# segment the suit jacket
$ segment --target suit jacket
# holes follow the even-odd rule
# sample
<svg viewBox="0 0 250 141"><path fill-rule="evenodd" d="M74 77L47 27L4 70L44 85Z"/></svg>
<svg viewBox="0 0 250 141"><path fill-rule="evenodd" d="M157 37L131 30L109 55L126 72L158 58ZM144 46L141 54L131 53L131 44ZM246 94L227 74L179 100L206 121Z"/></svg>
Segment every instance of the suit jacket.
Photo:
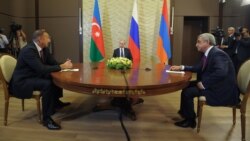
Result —
<svg viewBox="0 0 250 141"><path fill-rule="evenodd" d="M132 55L129 48L124 48L124 54L127 59L133 60ZM113 57L120 57L120 48L116 48L118 49L115 49L113 53Z"/></svg>
<svg viewBox="0 0 250 141"><path fill-rule="evenodd" d="M32 94L35 89L32 84L39 78L46 79L51 79L50 74L52 72L56 71L60 71L61 69L58 62L54 59L50 53L48 48L43 48L44 63L41 59L37 49L34 43L32 42L22 49L18 57L17 64L12 77L10 84L10 90L14 96L21 98L29 98L33 95Z"/></svg>
<svg viewBox="0 0 250 141"><path fill-rule="evenodd" d="M237 43L236 45L236 38L233 34L232 36L229 36L223 43L223 45L228 45L228 48L222 49L232 58L235 53Z"/></svg>
<svg viewBox="0 0 250 141"><path fill-rule="evenodd" d="M248 59L250 59L250 38L242 38L242 39L238 41L237 53L237 57L240 62L242 63Z"/></svg>
<svg viewBox="0 0 250 141"><path fill-rule="evenodd" d="M206 65L204 69L202 69L202 62L201 62L194 66L185 66L185 71L188 71L197 72L198 78L202 83L205 88L205 90L201 90L201 94L205 96L208 104L211 105L216 106L220 106L235 105L239 103L239 93L236 81L236 79L234 67L232 62L228 55L224 52L216 47L213 47L210 51L207 57L207 61Z"/></svg>

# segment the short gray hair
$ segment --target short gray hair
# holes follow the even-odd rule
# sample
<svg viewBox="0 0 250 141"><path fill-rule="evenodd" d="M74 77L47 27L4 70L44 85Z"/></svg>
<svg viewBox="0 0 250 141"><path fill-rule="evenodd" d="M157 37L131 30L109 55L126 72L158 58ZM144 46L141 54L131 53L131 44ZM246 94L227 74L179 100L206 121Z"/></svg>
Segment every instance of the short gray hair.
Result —
<svg viewBox="0 0 250 141"><path fill-rule="evenodd" d="M213 35L210 33L202 33L204 34L200 34L198 37L203 39L203 40L208 42L209 44L213 46L216 45L216 41L214 35Z"/></svg>
<svg viewBox="0 0 250 141"><path fill-rule="evenodd" d="M35 31L34 32L32 38L34 41L37 41L38 37L42 36L46 31L45 29L39 29Z"/></svg>

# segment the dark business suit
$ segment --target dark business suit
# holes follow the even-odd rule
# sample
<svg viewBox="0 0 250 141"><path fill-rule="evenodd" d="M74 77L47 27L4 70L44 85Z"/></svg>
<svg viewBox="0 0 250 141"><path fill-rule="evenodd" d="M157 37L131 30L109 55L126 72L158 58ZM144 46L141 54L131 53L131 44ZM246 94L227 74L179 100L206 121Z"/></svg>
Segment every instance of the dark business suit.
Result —
<svg viewBox="0 0 250 141"><path fill-rule="evenodd" d="M135 116L135 114L132 109L131 105L131 101L126 97L115 97L117 98L113 98L112 102L111 100L111 105L120 107L123 113L127 115L128 115L132 116L131 115ZM113 53L113 57L124 57L131 60L132 62L132 56L130 50L131 49L125 48L124 49L124 56L121 55L120 50L122 48L119 48L115 49Z"/></svg>
<svg viewBox="0 0 250 141"><path fill-rule="evenodd" d="M236 37L233 35L229 36L223 43L223 45L227 45L229 47L227 48L222 49L228 54L231 59L232 59L233 55L235 54L236 46Z"/></svg>
<svg viewBox="0 0 250 141"><path fill-rule="evenodd" d="M44 118L45 118L53 114L54 112L54 105L55 99L57 99L62 96L62 89L54 85L51 78L50 74L51 72L60 71L61 69L59 65L55 59L53 58L49 52L48 48L44 48L43 51L43 60L41 59L38 51L34 43L32 42L22 49L20 53L18 58L16 67L13 74L10 85L10 90L13 94L15 96L21 98L30 98L32 95L33 91L40 90L42 95L43 117Z"/></svg>
<svg viewBox="0 0 250 141"><path fill-rule="evenodd" d="M132 55L129 48L124 48L124 57L128 59L133 60ZM119 55L122 54L120 52L120 48L116 48L118 49L115 49L113 53L113 57L123 57Z"/></svg>
<svg viewBox="0 0 250 141"><path fill-rule="evenodd" d="M196 72L198 76L197 82L191 82L189 86L183 89L181 96L181 105L179 113L186 119L194 120L196 116L194 110L193 98L199 96L205 96L206 98L207 105L218 106L235 105L239 103L239 94L236 82L234 67L232 61L226 53L215 47L213 47L208 54L207 58L207 62L204 68L202 70L203 64L202 62L194 66L185 66L185 71L189 71ZM199 90L196 85L200 80L205 88L205 90Z"/></svg>
<svg viewBox="0 0 250 141"><path fill-rule="evenodd" d="M237 73L242 63L247 60L250 59L250 39L249 37L247 38L242 38L242 39L238 41L237 46L236 62L236 67Z"/></svg>

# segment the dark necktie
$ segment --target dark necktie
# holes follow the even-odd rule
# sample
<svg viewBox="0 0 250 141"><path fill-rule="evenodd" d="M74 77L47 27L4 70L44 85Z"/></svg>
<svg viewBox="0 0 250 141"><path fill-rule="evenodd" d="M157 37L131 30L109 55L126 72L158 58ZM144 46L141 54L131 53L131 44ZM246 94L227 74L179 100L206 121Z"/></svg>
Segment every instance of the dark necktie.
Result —
<svg viewBox="0 0 250 141"><path fill-rule="evenodd" d="M123 48L120 48L120 57L124 57L124 52Z"/></svg>
<svg viewBox="0 0 250 141"><path fill-rule="evenodd" d="M207 64L207 58L204 54L202 57L202 71L203 71Z"/></svg>
<svg viewBox="0 0 250 141"><path fill-rule="evenodd" d="M40 57L42 61L43 63L44 61L44 57L43 50L41 50L40 53Z"/></svg>

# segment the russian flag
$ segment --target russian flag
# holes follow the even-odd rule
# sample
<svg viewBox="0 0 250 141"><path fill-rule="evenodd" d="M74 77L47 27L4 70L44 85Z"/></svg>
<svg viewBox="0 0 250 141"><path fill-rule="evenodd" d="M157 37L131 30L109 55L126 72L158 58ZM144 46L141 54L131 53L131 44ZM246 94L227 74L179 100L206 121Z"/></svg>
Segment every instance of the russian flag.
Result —
<svg viewBox="0 0 250 141"><path fill-rule="evenodd" d="M139 62L140 60L140 44L139 33L138 16L137 4L137 0L134 0L133 10L132 15L130 28L129 45L128 45L131 52L133 58L133 62Z"/></svg>
<svg viewBox="0 0 250 141"><path fill-rule="evenodd" d="M171 57L171 52L170 37L169 30L168 13L167 2L168 1L164 0L163 5L161 19L159 35L158 40L157 54L159 58L161 63L168 64L168 62Z"/></svg>

